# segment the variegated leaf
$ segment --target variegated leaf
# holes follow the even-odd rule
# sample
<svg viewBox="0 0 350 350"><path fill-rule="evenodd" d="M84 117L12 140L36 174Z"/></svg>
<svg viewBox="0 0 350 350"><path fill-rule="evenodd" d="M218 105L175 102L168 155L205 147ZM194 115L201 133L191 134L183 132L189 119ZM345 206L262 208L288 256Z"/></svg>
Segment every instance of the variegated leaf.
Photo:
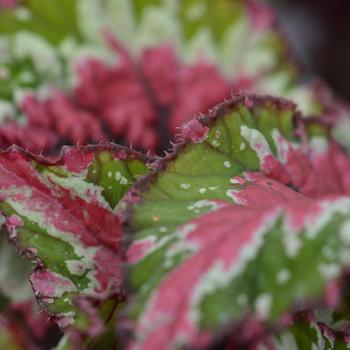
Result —
<svg viewBox="0 0 350 350"><path fill-rule="evenodd" d="M23 253L37 261L36 269L30 277L35 293L41 303L45 305L46 309L62 327L76 322L75 296L82 296L104 300L110 295L115 304L122 299L121 250L123 208L120 204L120 200L137 178L147 171L144 159L137 153L118 146L88 146L79 147L65 148L59 159L50 161L38 156L34 156L15 147L0 154L0 206L2 214L6 217L5 227L8 231L9 237Z"/></svg>
<svg viewBox="0 0 350 350"><path fill-rule="evenodd" d="M279 320L291 310L304 310L311 302L323 300L330 308L337 306L339 295L336 282L344 269L350 265L349 241L350 197L350 183L349 179L350 161L347 156L328 136L328 128L318 119L303 119L296 111L293 103L269 97L241 96L219 106L208 115L191 121L183 127L182 137L184 141L176 146L173 154L159 164L159 170L143 181L142 203L132 205L131 227L137 232L128 252L130 267L130 283L135 292L129 303L128 316L135 321L135 335L131 349L157 349L208 345L219 331L238 324L250 315L259 320L270 324Z"/></svg>

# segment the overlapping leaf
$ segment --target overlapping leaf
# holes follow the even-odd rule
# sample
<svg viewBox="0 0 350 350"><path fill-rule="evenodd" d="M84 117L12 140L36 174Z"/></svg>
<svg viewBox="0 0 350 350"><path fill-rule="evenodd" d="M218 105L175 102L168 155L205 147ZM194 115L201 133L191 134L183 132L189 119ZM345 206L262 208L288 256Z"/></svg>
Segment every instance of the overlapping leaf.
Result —
<svg viewBox="0 0 350 350"><path fill-rule="evenodd" d="M323 300L331 309L338 304L339 290L336 283L344 269L350 265L349 256L350 183L348 176L350 161L347 156L328 136L328 130L321 121L310 119L306 121L296 112L294 105L283 100L243 96L219 106L209 115L189 122L183 129L184 143L180 143L171 157L159 164L159 171L150 176L142 194L143 203L134 205L131 225L137 234L128 251L130 266L130 283L135 292L128 309L128 316L135 320L135 337L130 348L155 349L188 346L207 346L220 330L239 324L250 315L261 321L276 322L293 309L302 310L311 302Z"/></svg>
<svg viewBox="0 0 350 350"><path fill-rule="evenodd" d="M46 309L62 327L74 323L79 328L83 319L78 317L83 301L75 300L76 295L104 300L111 295L111 301L108 310L114 310L116 304L122 299L121 252L121 228L123 220L121 207L119 201L136 179L147 171L144 160L136 153L117 146L94 146L89 147L65 148L59 160L50 162L41 157L36 157L14 148L0 154L0 176L1 210L6 219L5 226L11 239L23 253L37 260L37 267L30 277L36 296Z"/></svg>

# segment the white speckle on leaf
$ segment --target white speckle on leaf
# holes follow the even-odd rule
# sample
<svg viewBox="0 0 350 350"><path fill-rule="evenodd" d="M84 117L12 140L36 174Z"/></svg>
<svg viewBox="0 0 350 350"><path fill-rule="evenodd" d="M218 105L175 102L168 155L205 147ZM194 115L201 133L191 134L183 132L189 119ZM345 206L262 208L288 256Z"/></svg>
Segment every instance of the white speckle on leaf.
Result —
<svg viewBox="0 0 350 350"><path fill-rule="evenodd" d="M290 278L291 275L289 270L285 269L281 269L277 274L276 279L278 284L282 285L288 282Z"/></svg>
<svg viewBox="0 0 350 350"><path fill-rule="evenodd" d="M341 225L339 233L340 234L340 238L344 244L350 244L350 220L347 220Z"/></svg>
<svg viewBox="0 0 350 350"><path fill-rule="evenodd" d="M30 11L26 8L23 6L19 6L14 12L16 18L19 20L24 22L29 21L32 19L32 15Z"/></svg>
<svg viewBox="0 0 350 350"><path fill-rule="evenodd" d="M109 170L107 174L110 179L112 176L112 172L110 171Z"/></svg>
<svg viewBox="0 0 350 350"><path fill-rule="evenodd" d="M240 179L236 178L231 178L230 180L231 184L237 185L241 185L242 183L242 181Z"/></svg>
<svg viewBox="0 0 350 350"><path fill-rule="evenodd" d="M227 168L231 168L231 163L229 161L225 161L224 164L225 167Z"/></svg>
<svg viewBox="0 0 350 350"><path fill-rule="evenodd" d="M258 296L255 301L255 309L257 313L257 316L262 319L267 319L270 313L271 306L272 302L272 298L270 294L262 294Z"/></svg>
<svg viewBox="0 0 350 350"><path fill-rule="evenodd" d="M189 189L191 186L192 185L185 183L183 183L179 186L184 189Z"/></svg>
<svg viewBox="0 0 350 350"><path fill-rule="evenodd" d="M302 247L302 243L299 236L297 232L285 232L283 238L282 237L282 242L286 250L286 252L287 256L292 258L297 256L299 252Z"/></svg>
<svg viewBox="0 0 350 350"><path fill-rule="evenodd" d="M168 269L174 264L174 260L170 258L166 258L164 261L163 266L166 269Z"/></svg>
<svg viewBox="0 0 350 350"><path fill-rule="evenodd" d="M220 142L216 140L213 140L211 143L213 147L219 147L220 146Z"/></svg>
<svg viewBox="0 0 350 350"><path fill-rule="evenodd" d="M122 185L127 185L128 183L128 179L122 175L118 170L115 174L115 180L119 182Z"/></svg>
<svg viewBox="0 0 350 350"><path fill-rule="evenodd" d="M240 151L241 151L245 150L246 146L246 145L243 141L240 145Z"/></svg>
<svg viewBox="0 0 350 350"><path fill-rule="evenodd" d="M204 208L209 207L210 210L216 210L220 208L221 207L220 204L217 203L213 201L205 200L200 200L188 206L187 209L191 211L192 210L196 212L196 210ZM198 212L200 212L199 210Z"/></svg>
<svg viewBox="0 0 350 350"><path fill-rule="evenodd" d="M205 188L200 188L199 191L202 195L203 194L208 190Z"/></svg>
<svg viewBox="0 0 350 350"><path fill-rule="evenodd" d="M319 271L322 276L327 280L335 279L336 278L340 275L341 271L341 270L339 265L330 263L331 264L320 264L318 268Z"/></svg>
<svg viewBox="0 0 350 350"><path fill-rule="evenodd" d="M123 185L127 185L128 183L128 179L127 178L123 176L120 181L120 184Z"/></svg>

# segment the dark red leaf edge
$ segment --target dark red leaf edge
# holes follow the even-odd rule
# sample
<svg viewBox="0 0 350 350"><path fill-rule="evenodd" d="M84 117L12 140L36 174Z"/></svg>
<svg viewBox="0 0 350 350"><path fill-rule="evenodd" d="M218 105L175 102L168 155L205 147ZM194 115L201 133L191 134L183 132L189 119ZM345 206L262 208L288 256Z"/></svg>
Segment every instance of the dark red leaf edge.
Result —
<svg viewBox="0 0 350 350"><path fill-rule="evenodd" d="M192 134L188 132L186 126L188 122L179 127L179 133L175 135L175 140L171 142L172 148L165 151L164 157L155 157L152 165L152 169L149 173L134 184L133 188L136 192L141 193L146 191L151 183L157 178L160 173L166 169L168 162L175 159L193 137L199 137L203 128L209 128L214 124L216 120L224 116L229 111L236 106L242 103L247 104L251 107L254 105L263 105L267 103L273 103L278 109L294 110L293 122L296 128L296 133L305 133L304 126L314 123L323 125L326 129L329 136L331 127L335 125L337 118L337 113L328 113L317 116L312 116L304 118L294 102L284 98L271 95L262 95L243 92L238 94L232 94L231 98L224 101L218 104L209 110L207 114L202 114L195 116L192 120L198 127L198 134ZM125 234L125 250L129 247L132 242L134 232L131 228L130 222L132 213L132 202L128 202L128 206L126 210L126 222L127 234ZM329 105L328 112L335 112Z"/></svg>

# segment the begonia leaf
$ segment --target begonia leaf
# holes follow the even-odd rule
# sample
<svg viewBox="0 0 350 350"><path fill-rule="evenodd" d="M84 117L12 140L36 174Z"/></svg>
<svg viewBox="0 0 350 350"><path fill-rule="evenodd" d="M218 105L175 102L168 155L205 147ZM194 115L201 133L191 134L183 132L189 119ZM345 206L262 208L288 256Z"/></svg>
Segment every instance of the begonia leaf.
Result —
<svg viewBox="0 0 350 350"><path fill-rule="evenodd" d="M50 161L44 158L27 153L15 147L0 153L0 206L2 214L6 217L5 227L11 240L21 252L37 262L37 266L29 277L38 299L61 327L75 323L77 314L76 296L105 300L110 296L116 305L123 297L121 269L122 254L121 247L123 216L123 207L119 202L136 179L147 171L146 157L125 148L109 145L64 148L60 158Z"/></svg>
<svg viewBox="0 0 350 350"><path fill-rule="evenodd" d="M158 169L139 185L142 190L141 203L132 205L131 226L136 234L127 253L130 265L129 282L135 293L129 301L128 316L135 321L132 349L154 349L208 346L220 330L233 325L238 325L250 316L266 324L276 323L292 310L302 310L314 302L323 301L330 309L335 308L339 301L337 282L350 263L349 243L350 193L349 171L350 161L345 153L330 139L327 125L317 118L305 120L289 101L249 95L236 97L229 102L219 105L207 115L193 120L183 126L181 138L174 151L167 159L159 162Z"/></svg>

